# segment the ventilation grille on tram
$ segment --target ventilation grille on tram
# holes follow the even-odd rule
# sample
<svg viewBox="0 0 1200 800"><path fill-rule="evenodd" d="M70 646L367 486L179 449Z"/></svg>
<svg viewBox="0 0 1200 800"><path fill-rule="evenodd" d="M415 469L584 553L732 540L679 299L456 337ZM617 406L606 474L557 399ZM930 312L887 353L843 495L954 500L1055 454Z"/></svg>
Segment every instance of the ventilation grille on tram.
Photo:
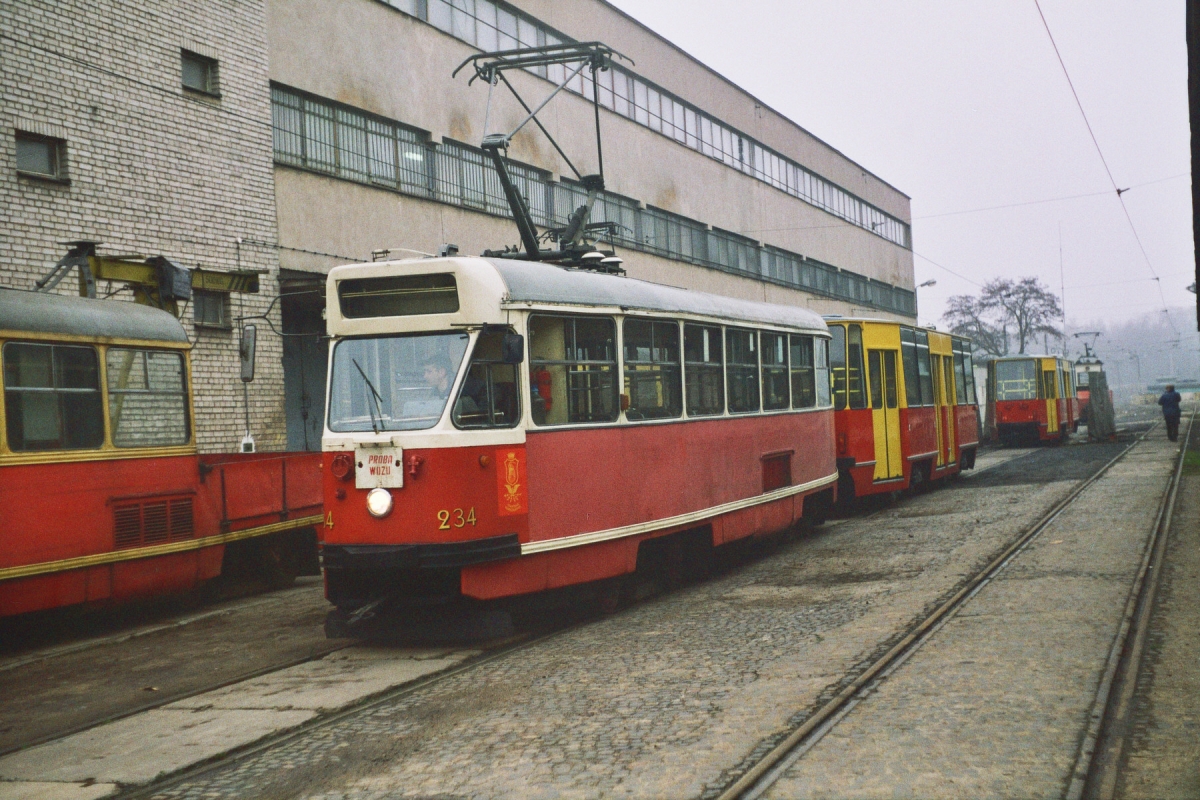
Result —
<svg viewBox="0 0 1200 800"><path fill-rule="evenodd" d="M193 502L191 497L116 505L114 509L114 541L117 549L160 544L191 538L194 534Z"/></svg>

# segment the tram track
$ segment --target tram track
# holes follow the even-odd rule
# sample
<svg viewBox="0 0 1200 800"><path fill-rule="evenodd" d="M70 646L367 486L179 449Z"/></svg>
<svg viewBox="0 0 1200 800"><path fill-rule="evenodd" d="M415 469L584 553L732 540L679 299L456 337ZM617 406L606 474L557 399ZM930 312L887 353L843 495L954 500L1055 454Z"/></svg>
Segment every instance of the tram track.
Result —
<svg viewBox="0 0 1200 800"><path fill-rule="evenodd" d="M1134 712L1134 698L1161 575L1185 460L1197 417L1194 409L1182 438L1182 443L1170 484L1160 503L1148 545L1127 602L1120 629L1110 651L1089 719L1088 729L1081 743L1072 777L1065 796L1066 800L1111 800L1116 794L1122 753L1129 733Z"/></svg>
<svg viewBox="0 0 1200 800"><path fill-rule="evenodd" d="M797 724L764 755L743 768L738 776L715 793L704 795L719 800L753 800L762 796L800 759L885 680L915 654L967 603L981 591L1088 489L1135 448L1156 426L1152 426L1138 435L1127 447L1078 484L957 589L953 594L915 625L881 656L875 659L840 691ZM1184 447L1175 473L1162 501L1165 507L1173 503ZM1135 599L1142 595L1142 581L1148 568L1144 564L1130 596ZM1124 622L1113 649L1119 656L1129 626ZM1096 703L1102 712L1106 704L1105 680ZM1158 546L1146 547L1147 559ZM1085 738L1080 753L1089 752ZM1163 522L1161 507L1156 532ZM1089 729L1095 726L1098 737L1098 722L1094 721ZM1090 760L1081 768L1087 773ZM1078 800L1083 794L1067 795ZM1115 666L1111 665L1106 668L1106 676Z"/></svg>

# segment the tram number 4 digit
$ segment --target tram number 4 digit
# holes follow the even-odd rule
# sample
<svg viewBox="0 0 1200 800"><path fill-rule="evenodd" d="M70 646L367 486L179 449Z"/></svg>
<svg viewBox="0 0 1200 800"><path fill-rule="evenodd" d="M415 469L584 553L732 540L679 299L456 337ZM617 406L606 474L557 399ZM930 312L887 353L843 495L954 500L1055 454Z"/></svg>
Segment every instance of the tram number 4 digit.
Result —
<svg viewBox="0 0 1200 800"><path fill-rule="evenodd" d="M465 511L460 508L449 510L445 509L437 511L437 518L439 522L438 530L448 530L452 527L457 528L462 528L468 525L475 526L477 521L475 509L472 507Z"/></svg>

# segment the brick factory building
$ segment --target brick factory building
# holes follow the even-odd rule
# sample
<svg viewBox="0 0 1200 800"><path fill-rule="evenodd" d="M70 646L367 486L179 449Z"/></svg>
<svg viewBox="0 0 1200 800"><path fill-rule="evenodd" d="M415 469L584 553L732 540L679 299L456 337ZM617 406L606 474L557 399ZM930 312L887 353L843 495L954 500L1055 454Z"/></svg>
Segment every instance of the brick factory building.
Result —
<svg viewBox="0 0 1200 800"><path fill-rule="evenodd" d="M260 326L258 373L251 387L251 426L260 448L319 448L325 375L321 284L330 267L384 250L433 252L448 241L468 255L518 241L499 187L479 150L487 88L450 74L464 59L478 51L598 39L633 60L599 77L606 191L592 218L621 223L615 246L632 277L739 297L806 306L822 313L863 314L916 321L909 197L602 0L492 2L488 0L266 0L262 2L80 4L16 0L0 26L4 41L0 195L0 285L28 289L65 253L64 241L101 240L104 252L165 256L186 267L261 271L258 293L215 293L189 305L183 319L196 344L197 417L202 450L234 449L243 432L234 317L269 313L280 337ZM535 128L526 127L508 152L521 174L536 222L560 226L583 194L570 168ZM581 78L539 116L582 173L596 172L591 88ZM511 130L525 113L498 93L489 132ZM524 96L535 99L552 89L549 73L516 75L513 81Z"/></svg>

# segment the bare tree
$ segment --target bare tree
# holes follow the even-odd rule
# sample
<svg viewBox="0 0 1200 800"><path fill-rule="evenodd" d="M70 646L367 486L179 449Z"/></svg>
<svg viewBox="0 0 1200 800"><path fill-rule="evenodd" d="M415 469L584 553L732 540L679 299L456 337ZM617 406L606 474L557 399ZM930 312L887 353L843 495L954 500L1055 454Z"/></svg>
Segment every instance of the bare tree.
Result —
<svg viewBox="0 0 1200 800"><path fill-rule="evenodd" d="M949 323L951 331L971 338L980 353L996 356L1007 355L1015 342L1017 353L1025 353L1027 345L1034 341L1037 334L1062 335L1053 323L1062 315L1058 299L1051 290L1034 277L1026 277L1016 281L998 278L985 283L978 297L963 295L951 297L944 318Z"/></svg>
<svg viewBox="0 0 1200 800"><path fill-rule="evenodd" d="M949 325L950 332L970 339L973 343L974 354L978 357L1000 357L1008 354L1008 336L1005 321L993 322L989 311L981 307L978 299L967 294L949 297L946 313L942 317Z"/></svg>

